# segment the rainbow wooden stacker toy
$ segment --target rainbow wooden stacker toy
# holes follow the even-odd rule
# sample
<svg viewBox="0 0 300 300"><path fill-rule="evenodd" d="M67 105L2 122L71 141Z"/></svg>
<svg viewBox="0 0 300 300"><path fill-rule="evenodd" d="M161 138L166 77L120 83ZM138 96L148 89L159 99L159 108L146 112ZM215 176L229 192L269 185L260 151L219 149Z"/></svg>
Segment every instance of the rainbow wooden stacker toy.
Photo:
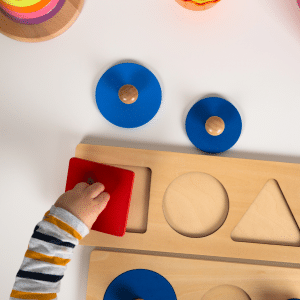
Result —
<svg viewBox="0 0 300 300"><path fill-rule="evenodd" d="M39 24L48 20L57 14L65 3L65 0L31 0L16 1L14 0L0 0L0 4L3 12L6 16L14 21L19 23L32 25L35 24Z"/></svg>
<svg viewBox="0 0 300 300"><path fill-rule="evenodd" d="M106 193L107 191L110 195L110 199L105 209L101 214L93 225L92 230L120 237L125 234L129 210L134 178L134 172L127 170L90 161L76 158L71 158L69 164L68 176L65 191L73 189L78 182L86 182L90 184L97 182L104 184Z"/></svg>
<svg viewBox="0 0 300 300"><path fill-rule="evenodd" d="M0 0L0 32L9 37L20 41L31 42L37 42L51 39L61 34L71 26L77 18L82 8L84 0Z"/></svg>

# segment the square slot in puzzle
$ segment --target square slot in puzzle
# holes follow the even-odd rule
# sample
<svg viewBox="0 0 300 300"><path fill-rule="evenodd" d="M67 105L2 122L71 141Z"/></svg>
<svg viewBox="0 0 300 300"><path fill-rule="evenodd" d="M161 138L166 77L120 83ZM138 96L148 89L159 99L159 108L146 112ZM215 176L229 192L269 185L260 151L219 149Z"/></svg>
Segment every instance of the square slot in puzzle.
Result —
<svg viewBox="0 0 300 300"><path fill-rule="evenodd" d="M148 213L149 205L149 199L151 179L151 172L150 168L145 167L141 167L120 165L113 165L113 166L124 169L132 171L135 173L135 179L132 191L132 193L126 232L137 233L145 233L147 230Z"/></svg>
<svg viewBox="0 0 300 300"><path fill-rule="evenodd" d="M151 177L151 169L143 167L134 167L118 165L108 165L95 162L74 157L70 159L66 187L66 191L73 189L76 184L80 182L85 182L89 184L100 182L105 185L105 191L109 193L111 198L106 208L97 219L92 228L93 230L117 236L123 236L125 232L144 233L147 229L147 223L149 200L149 193Z"/></svg>
<svg viewBox="0 0 300 300"><path fill-rule="evenodd" d="M75 156L80 158L111 165L122 166L132 166L151 170L151 183L146 186L150 189L149 196L149 210L145 212L145 206L137 206L140 197L136 195L137 202L131 206L137 208L129 218L134 223L136 216L148 214L147 230L142 234L137 234L135 230L129 228L125 235L121 238L110 236L93 231L79 242L83 245L175 253L191 255L201 255L239 259L245 259L291 263L300 263L299 249L300 241L299 225L300 221L300 165L296 164L218 157L201 155L93 145L79 144L76 149Z"/></svg>

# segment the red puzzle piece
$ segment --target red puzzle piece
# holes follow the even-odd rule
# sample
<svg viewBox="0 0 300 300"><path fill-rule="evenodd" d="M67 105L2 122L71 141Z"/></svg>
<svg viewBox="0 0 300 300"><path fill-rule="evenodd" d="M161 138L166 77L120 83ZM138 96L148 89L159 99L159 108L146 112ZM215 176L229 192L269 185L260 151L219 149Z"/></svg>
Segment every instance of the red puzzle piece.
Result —
<svg viewBox="0 0 300 300"><path fill-rule="evenodd" d="M125 234L130 204L135 173L131 171L103 164L77 158L70 158L69 167L65 191L73 189L78 182L86 182L90 184L96 182L101 182L105 187L105 191L110 194L110 199L105 209L99 216L91 229L116 236L122 236Z"/></svg>

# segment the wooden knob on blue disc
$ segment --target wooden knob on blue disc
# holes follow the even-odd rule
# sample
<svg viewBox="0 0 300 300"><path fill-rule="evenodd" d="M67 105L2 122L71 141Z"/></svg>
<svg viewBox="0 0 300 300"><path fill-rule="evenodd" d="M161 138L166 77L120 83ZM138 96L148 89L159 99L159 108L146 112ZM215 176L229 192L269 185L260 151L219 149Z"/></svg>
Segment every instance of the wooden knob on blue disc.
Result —
<svg viewBox="0 0 300 300"><path fill-rule="evenodd" d="M205 128L208 133L213 136L218 136L223 133L223 132L225 128L225 124L222 118L216 116L212 116L207 120L205 124Z"/></svg>
<svg viewBox="0 0 300 300"><path fill-rule="evenodd" d="M135 102L137 100L138 96L138 90L132 85L128 84L123 86L119 89L118 95L121 101L126 104L131 104Z"/></svg>

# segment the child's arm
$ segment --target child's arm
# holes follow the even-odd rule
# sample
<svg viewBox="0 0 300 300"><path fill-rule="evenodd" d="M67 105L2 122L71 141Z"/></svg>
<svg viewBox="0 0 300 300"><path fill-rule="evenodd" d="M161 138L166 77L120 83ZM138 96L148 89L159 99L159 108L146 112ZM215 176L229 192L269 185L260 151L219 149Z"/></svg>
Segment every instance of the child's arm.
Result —
<svg viewBox="0 0 300 300"><path fill-rule="evenodd" d="M60 282L63 277L67 263L71 260L74 249L81 239L86 236L99 215L105 208L109 199L109 194L104 192L104 186L100 183L96 183L92 185L85 183L79 183L71 190L62 195L45 215L42 221L38 223L30 240L28 248L21 266L16 278L10 298L10 300L23 299L37 299L44 300L57 299L57 294L60 289Z"/></svg>

